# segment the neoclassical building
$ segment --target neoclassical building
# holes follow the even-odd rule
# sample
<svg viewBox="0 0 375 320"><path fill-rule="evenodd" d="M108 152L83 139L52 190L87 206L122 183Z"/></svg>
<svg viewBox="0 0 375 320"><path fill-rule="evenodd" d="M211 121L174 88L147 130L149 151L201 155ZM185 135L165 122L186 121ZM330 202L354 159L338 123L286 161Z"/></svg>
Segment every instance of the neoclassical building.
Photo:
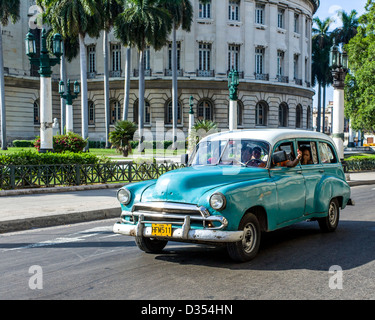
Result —
<svg viewBox="0 0 375 320"><path fill-rule="evenodd" d="M312 98L315 93L311 86L311 42L312 18L319 5L319 0L212 0L206 5L197 0L191 0L194 8L193 24L189 33L177 30L178 96L179 105L178 118L178 128L187 134L189 111L189 98L193 95L195 119L208 119L217 122L220 130L228 129L228 110L229 106L228 73L233 67L240 72L238 111L238 128L288 127L312 130ZM22 1L20 22L3 28L3 39L5 72L8 142L18 138L30 139L39 134L39 82L35 68L31 67L25 52L23 40L28 30L29 19L33 17L32 0ZM144 61L146 75L145 92L145 127L153 133L162 126L165 135L164 140L169 140L172 126L172 97L171 42L158 52L151 47L147 49ZM105 140L104 110L103 59L103 38L93 39L87 37L85 41L88 61L89 136L92 141ZM110 33L110 125L122 118L124 99L126 48ZM132 49L129 106L128 119L138 122L138 53ZM58 94L59 68L55 66L53 77L53 117L60 119L60 99ZM67 77L73 80L80 80L78 58L67 64ZM81 133L81 115L80 98L74 101L74 131ZM41 31L36 29L34 33L38 37Z"/></svg>

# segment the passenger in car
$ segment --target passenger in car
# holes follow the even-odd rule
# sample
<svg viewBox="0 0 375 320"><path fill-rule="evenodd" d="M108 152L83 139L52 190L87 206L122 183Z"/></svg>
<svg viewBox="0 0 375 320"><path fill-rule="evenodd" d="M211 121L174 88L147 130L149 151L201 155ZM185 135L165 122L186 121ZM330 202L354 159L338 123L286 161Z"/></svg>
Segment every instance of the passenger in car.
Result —
<svg viewBox="0 0 375 320"><path fill-rule="evenodd" d="M302 148L301 146L302 155L302 159L301 164L304 165L313 164L313 162L311 158L311 153L308 147L304 146Z"/></svg>
<svg viewBox="0 0 375 320"><path fill-rule="evenodd" d="M288 158L287 160L276 164L276 166L289 167L295 167L299 162L302 158L302 153L298 148L297 153L297 158L293 159L293 156L290 154L288 154ZM281 151L279 146L279 148L274 151Z"/></svg>

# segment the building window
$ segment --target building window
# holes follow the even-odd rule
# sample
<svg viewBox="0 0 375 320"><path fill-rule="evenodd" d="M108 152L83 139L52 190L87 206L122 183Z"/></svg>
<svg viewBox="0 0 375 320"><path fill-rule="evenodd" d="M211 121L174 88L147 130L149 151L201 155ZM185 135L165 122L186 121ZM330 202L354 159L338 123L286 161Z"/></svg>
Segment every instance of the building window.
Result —
<svg viewBox="0 0 375 320"><path fill-rule="evenodd" d="M238 45L229 45L228 48L228 70L236 69L234 70L239 71L240 71L240 67L239 63L240 59L240 46Z"/></svg>
<svg viewBox="0 0 375 320"><path fill-rule="evenodd" d="M181 63L180 65L181 59L181 43L179 42L176 43L177 49L177 70L180 70L181 68ZM171 70L172 70L172 43L169 43L168 48L168 69ZM149 58L148 59L149 61Z"/></svg>
<svg viewBox="0 0 375 320"><path fill-rule="evenodd" d="M278 9L278 28L284 29L284 16L285 10L283 9Z"/></svg>
<svg viewBox="0 0 375 320"><path fill-rule="evenodd" d="M199 46L199 70L207 71L211 70L211 56L210 58L211 52L211 44L205 43L200 43Z"/></svg>
<svg viewBox="0 0 375 320"><path fill-rule="evenodd" d="M34 125L39 125L40 123L40 108L39 101L35 101L33 105L34 121Z"/></svg>
<svg viewBox="0 0 375 320"><path fill-rule="evenodd" d="M299 33L299 14L294 14L294 31L295 33Z"/></svg>
<svg viewBox="0 0 375 320"><path fill-rule="evenodd" d="M197 109L198 120L213 120L213 110L211 102L210 102L206 100L202 101L198 104Z"/></svg>
<svg viewBox="0 0 375 320"><path fill-rule="evenodd" d="M88 72L91 73L95 73L96 71L96 47L95 45L91 45L87 47L88 55Z"/></svg>
<svg viewBox="0 0 375 320"><path fill-rule="evenodd" d="M122 113L121 103L119 101L115 100L116 101L111 101L110 106L110 124L114 124L122 119L121 115Z"/></svg>
<svg viewBox="0 0 375 320"><path fill-rule="evenodd" d="M200 1L199 4L199 18L207 19L211 18L211 1L208 1L208 3L204 4Z"/></svg>
<svg viewBox="0 0 375 320"><path fill-rule="evenodd" d="M256 106L256 125L259 126L266 126L267 124L267 119L268 105L264 102L258 102Z"/></svg>
<svg viewBox="0 0 375 320"><path fill-rule="evenodd" d="M90 101L88 103L88 124L90 125L94 125L95 123L95 106L94 102Z"/></svg>
<svg viewBox="0 0 375 320"><path fill-rule="evenodd" d="M121 71L121 45L119 44L112 44L111 49L112 65L112 71Z"/></svg>
<svg viewBox="0 0 375 320"><path fill-rule="evenodd" d="M302 107L299 103L299 105L297 105L296 110L296 128L301 128L302 126Z"/></svg>
<svg viewBox="0 0 375 320"><path fill-rule="evenodd" d="M145 105L144 114L144 125L151 125L151 111L150 104L146 99L145 102L144 107ZM134 123L138 124L139 122L138 116L139 114L139 100L137 99L134 104L133 107Z"/></svg>
<svg viewBox="0 0 375 320"><path fill-rule="evenodd" d="M285 103L281 103L279 106L279 127L287 127L288 125L288 105Z"/></svg>
<svg viewBox="0 0 375 320"><path fill-rule="evenodd" d="M282 51L278 51L277 54L277 76L281 77L282 76L284 75L284 52Z"/></svg>
<svg viewBox="0 0 375 320"><path fill-rule="evenodd" d="M311 114L311 110L310 106L307 107L306 116L306 128L309 129L311 128L310 124Z"/></svg>
<svg viewBox="0 0 375 320"><path fill-rule="evenodd" d="M173 103L174 102L170 101L167 103L166 110L165 124L173 124ZM182 120L181 113L182 115L181 109L181 105L179 101L178 100L177 117L177 124L182 124Z"/></svg>
<svg viewBox="0 0 375 320"><path fill-rule="evenodd" d="M299 62L299 56L300 55L296 54L294 56L294 79L299 79L299 70L298 66Z"/></svg>
<svg viewBox="0 0 375 320"><path fill-rule="evenodd" d="M259 47L255 49L255 73L258 74L263 74L264 72L263 65L264 67L264 48L261 48Z"/></svg>
<svg viewBox="0 0 375 320"><path fill-rule="evenodd" d="M261 4L256 4L255 15L255 23L257 24L261 24L263 25L265 21L265 6Z"/></svg>
<svg viewBox="0 0 375 320"><path fill-rule="evenodd" d="M143 62L144 66L144 70L148 70L152 69L150 67L150 46L146 46L146 50L145 48L144 53Z"/></svg>
<svg viewBox="0 0 375 320"><path fill-rule="evenodd" d="M242 102L240 101L238 101L237 106L237 125L239 126L243 126L243 113L244 107Z"/></svg>
<svg viewBox="0 0 375 320"><path fill-rule="evenodd" d="M231 0L229 1L228 12L228 19L231 21L239 21L239 9L240 5L238 0Z"/></svg>

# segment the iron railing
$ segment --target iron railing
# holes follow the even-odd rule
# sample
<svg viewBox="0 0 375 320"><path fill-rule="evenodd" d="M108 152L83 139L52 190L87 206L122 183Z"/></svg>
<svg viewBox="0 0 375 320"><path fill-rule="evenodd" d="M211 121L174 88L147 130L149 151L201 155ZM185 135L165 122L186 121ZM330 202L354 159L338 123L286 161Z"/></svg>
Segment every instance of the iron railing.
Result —
<svg viewBox="0 0 375 320"><path fill-rule="evenodd" d="M57 165L6 165L0 166L0 188L5 190L22 188L30 188L94 184L117 183L128 183L156 179L164 173L183 167L183 165L174 163L143 163L139 164L131 162L112 162L114 163L90 164L79 165L77 164L65 165L61 164Z"/></svg>

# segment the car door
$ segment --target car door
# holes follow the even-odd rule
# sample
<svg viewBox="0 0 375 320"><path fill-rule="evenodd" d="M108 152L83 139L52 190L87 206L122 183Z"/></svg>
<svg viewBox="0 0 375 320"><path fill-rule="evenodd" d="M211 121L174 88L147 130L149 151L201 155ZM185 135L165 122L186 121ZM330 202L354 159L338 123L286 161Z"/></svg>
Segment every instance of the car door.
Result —
<svg viewBox="0 0 375 320"><path fill-rule="evenodd" d="M297 145L299 150L304 153L306 152L310 153L311 161L304 165L302 160L301 165L302 172L305 182L306 194L306 198L305 215L308 215L317 212L317 203L315 197L317 193L317 189L324 173L323 166L319 163L317 142L312 140L297 140Z"/></svg>
<svg viewBox="0 0 375 320"><path fill-rule="evenodd" d="M272 166L270 169L270 175L273 181L276 185L277 198L279 210L276 219L278 225L298 219L304 215L305 207L305 183L301 167L299 164L294 167ZM285 140L277 143L272 152L284 150L292 161L296 156L295 140Z"/></svg>

